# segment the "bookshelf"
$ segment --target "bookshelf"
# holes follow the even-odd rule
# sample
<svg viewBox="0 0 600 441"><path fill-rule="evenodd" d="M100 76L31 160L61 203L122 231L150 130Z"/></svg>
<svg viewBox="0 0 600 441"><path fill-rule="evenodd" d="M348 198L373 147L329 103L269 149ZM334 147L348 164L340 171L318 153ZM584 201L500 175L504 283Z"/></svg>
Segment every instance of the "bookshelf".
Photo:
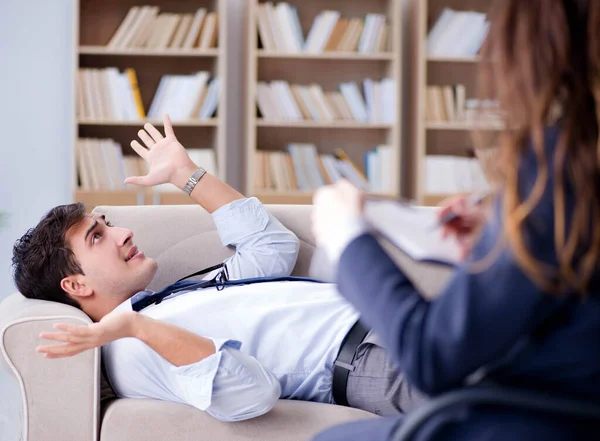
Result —
<svg viewBox="0 0 600 441"><path fill-rule="evenodd" d="M401 12L402 0L376 0L368 2L361 0L287 0L287 4L296 10L299 26L305 41L309 39L309 35L316 18L324 11L338 11L342 19L365 19L368 14L380 14L385 17L387 29L387 40L376 50L362 51L358 50L290 51L270 48L261 40L259 19L260 9L269 3L262 0L251 0L249 8L247 49L248 61L246 90L247 94L246 128L247 140L245 166L246 190L249 195L256 196L265 203L290 204L311 204L314 191L288 190L282 191L262 188L257 185L257 159L260 152L284 152L289 144L306 143L315 145L319 154L331 155L341 147L350 159L361 171L365 171L365 153L376 146L390 145L391 166L388 183L391 190L379 193L391 197L400 195L401 145L401 57L402 53ZM360 86L364 80L369 78L378 81L388 78L394 81L396 89L393 105L394 116L391 121L380 122L337 119L333 120L318 120L304 116L298 120L264 118L257 108L257 91L259 83L270 83L276 81L284 81L291 85L307 86L315 84L321 87L324 94L337 92L341 83L354 82ZM273 7L277 7L278 2L272 2Z"/></svg>
<svg viewBox="0 0 600 441"><path fill-rule="evenodd" d="M426 158L430 155L469 156L474 148L475 130L491 136L503 128L502 122L480 120L476 122L463 120L431 121L427 111L428 99L428 86L445 86L460 84L465 85L466 99L479 98L477 88L477 74L480 59L478 55L450 54L437 53L429 56L427 46L428 36L446 7L459 12L468 11L487 13L491 1L471 0L425 0L410 2L409 34L411 39L407 54L410 65L408 83L410 87L408 100L411 118L407 119L408 145L406 160L406 182L407 195L423 205L434 205L451 195L428 192Z"/></svg>
<svg viewBox="0 0 600 441"><path fill-rule="evenodd" d="M226 6L227 0L156 0L151 2L142 0L79 0L78 23L79 40L75 49L77 71L76 78L80 69L94 69L117 68L120 73L129 67L135 70L143 107L147 116L163 75L189 75L202 71L208 72L210 78L218 76L220 81L216 112L212 117L200 119L172 118L178 139L188 148L211 149L214 153L219 178L226 181L226 141L225 118L226 89L224 85L226 76ZM178 14L179 19L166 47L158 48L148 44L127 45L123 48L111 43L113 37L124 21L133 7L140 9L145 6L152 6L161 14ZM193 202L181 192L158 191L146 188L110 189L98 189L82 188L77 159L73 163L75 187L74 200L90 206L103 205L182 204ZM79 138L112 139L121 145L124 157L137 156L129 145L147 121L162 129L161 118L137 118L133 119L80 117L76 115L74 119L75 147ZM191 35L192 19L199 8L206 8L206 14L192 47L173 47L177 29L182 28L182 41L188 35L183 33L186 28ZM211 11L216 13L214 33L217 37L204 48L198 48L204 26ZM191 17L185 26L183 18L186 14ZM75 99L80 100L82 94L78 93ZM164 29L156 24L155 29ZM135 26L132 20L131 29Z"/></svg>

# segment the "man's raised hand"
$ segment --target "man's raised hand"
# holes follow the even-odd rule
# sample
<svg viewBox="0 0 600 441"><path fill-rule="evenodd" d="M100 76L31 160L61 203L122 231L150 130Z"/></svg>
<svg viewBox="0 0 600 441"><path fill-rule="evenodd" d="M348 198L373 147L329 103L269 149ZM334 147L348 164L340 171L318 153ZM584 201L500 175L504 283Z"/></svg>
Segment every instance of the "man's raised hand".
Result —
<svg viewBox="0 0 600 441"><path fill-rule="evenodd" d="M133 140L130 144L134 151L149 164L149 170L147 176L135 176L126 178L124 183L145 186L152 186L167 183L171 183L183 189L188 179L197 167L190 158L186 150L176 138L169 116L165 114L164 121L165 137L152 124L146 123L143 129L139 131L138 135L145 147L140 144L137 140Z"/></svg>

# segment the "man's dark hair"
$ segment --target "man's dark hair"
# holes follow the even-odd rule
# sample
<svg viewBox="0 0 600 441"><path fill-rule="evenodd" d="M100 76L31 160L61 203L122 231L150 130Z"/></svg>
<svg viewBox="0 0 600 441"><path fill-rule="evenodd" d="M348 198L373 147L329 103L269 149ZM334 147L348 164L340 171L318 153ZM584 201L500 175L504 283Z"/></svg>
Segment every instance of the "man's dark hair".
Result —
<svg viewBox="0 0 600 441"><path fill-rule="evenodd" d="M84 274L74 254L67 243L66 234L69 229L83 220L87 216L82 202L66 205L58 206L49 211L41 220L36 227L31 229L16 242L13 248L13 256L12 260L14 281L20 293L29 298L53 301L70 305L81 309L79 303L69 296L61 287L61 280L65 277L76 274Z"/></svg>

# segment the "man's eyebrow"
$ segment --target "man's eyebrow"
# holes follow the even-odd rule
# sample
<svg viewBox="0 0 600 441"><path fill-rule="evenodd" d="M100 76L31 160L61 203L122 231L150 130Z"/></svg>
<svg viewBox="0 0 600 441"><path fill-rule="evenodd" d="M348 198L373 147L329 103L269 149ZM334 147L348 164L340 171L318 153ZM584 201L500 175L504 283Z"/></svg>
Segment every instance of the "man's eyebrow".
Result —
<svg viewBox="0 0 600 441"><path fill-rule="evenodd" d="M87 242L87 239L89 235L98 225L98 221L96 220L95 219L92 225L86 232L85 236L84 241Z"/></svg>

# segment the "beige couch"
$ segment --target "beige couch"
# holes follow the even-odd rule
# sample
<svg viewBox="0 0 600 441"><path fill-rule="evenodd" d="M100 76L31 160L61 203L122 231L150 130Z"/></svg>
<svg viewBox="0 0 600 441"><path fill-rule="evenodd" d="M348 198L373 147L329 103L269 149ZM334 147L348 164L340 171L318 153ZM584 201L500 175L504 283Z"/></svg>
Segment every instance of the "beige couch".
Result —
<svg viewBox="0 0 600 441"><path fill-rule="evenodd" d="M38 333L52 330L52 325L57 322L90 323L90 319L81 311L66 305L27 299L16 293L0 304L0 347L3 361L18 383L21 391L23 441L61 440L68 441L174 440L181 441L248 441L253 440L294 441L307 440L324 428L347 421L375 416L359 410L326 404L281 400L270 413L258 418L236 423L223 423L192 407L153 400L121 399L101 398L100 350L88 351L72 358L50 360L44 359L33 350L39 344ZM219 262L233 252L222 246L210 216L198 206L143 206L139 207L98 207L95 211L106 215L114 224L133 229L136 244L147 254L159 261L159 271L149 288L158 289L192 272ZM314 244L310 229L310 206L270 206L269 210L301 239L300 253L293 275L307 275ZM446 277L446 272L440 272L438 277L417 277L422 268L405 262L426 291L433 292Z"/></svg>

